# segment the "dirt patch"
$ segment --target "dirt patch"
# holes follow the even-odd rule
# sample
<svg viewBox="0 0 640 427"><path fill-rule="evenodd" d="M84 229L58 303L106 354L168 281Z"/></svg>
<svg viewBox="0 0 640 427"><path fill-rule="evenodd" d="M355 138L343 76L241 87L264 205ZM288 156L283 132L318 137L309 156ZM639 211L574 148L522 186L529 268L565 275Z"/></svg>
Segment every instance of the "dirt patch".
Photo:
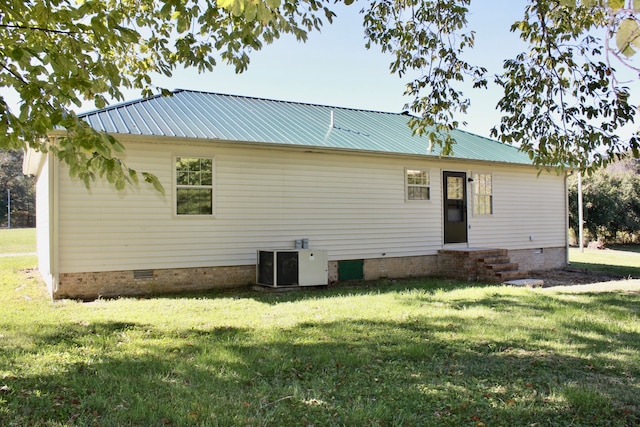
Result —
<svg viewBox="0 0 640 427"><path fill-rule="evenodd" d="M567 267L568 268L540 271L533 271L530 273L530 277L544 280L544 284L543 287L564 286L580 285L616 281L626 279L624 276L617 275Z"/></svg>
<svg viewBox="0 0 640 427"><path fill-rule="evenodd" d="M617 275L572 268L564 268L555 270L531 272L530 277L544 280L542 291L567 293L620 292L625 292L640 295L640 279L634 279Z"/></svg>

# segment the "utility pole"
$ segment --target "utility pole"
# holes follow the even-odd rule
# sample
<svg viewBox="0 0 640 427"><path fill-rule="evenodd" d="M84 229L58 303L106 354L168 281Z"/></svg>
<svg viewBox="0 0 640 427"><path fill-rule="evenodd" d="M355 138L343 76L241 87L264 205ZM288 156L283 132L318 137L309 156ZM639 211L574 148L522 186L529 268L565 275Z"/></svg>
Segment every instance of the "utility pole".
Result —
<svg viewBox="0 0 640 427"><path fill-rule="evenodd" d="M578 192L578 207L579 237L578 235L580 252L584 252L583 235L584 231L583 210L583 202L582 181L582 177L581 172L578 172L577 178Z"/></svg>
<svg viewBox="0 0 640 427"><path fill-rule="evenodd" d="M7 188L7 228L10 229L11 227L11 193L10 188Z"/></svg>

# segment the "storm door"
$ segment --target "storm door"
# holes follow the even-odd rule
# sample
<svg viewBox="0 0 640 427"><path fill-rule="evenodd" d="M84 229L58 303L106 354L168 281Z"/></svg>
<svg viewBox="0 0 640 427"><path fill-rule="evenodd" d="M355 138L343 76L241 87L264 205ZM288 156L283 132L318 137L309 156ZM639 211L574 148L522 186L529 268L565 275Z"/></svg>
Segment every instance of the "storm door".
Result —
<svg viewBox="0 0 640 427"><path fill-rule="evenodd" d="M467 242L467 210L466 173L462 172L455 172L443 171L443 183L444 227L444 243L463 243Z"/></svg>

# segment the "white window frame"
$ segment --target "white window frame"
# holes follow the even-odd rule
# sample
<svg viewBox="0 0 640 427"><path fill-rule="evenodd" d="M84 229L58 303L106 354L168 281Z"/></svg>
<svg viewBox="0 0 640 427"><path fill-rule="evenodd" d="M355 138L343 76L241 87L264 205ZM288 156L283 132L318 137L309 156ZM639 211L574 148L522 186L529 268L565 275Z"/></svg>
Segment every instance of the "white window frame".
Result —
<svg viewBox="0 0 640 427"><path fill-rule="evenodd" d="M211 218L215 217L216 205L216 194L215 190L216 180L216 169L215 158L216 157L198 154L179 154L173 156L172 167L173 172L172 174L173 180L172 184L173 188L173 213L175 217L182 218ZM178 160L185 158L207 160L211 160L211 185L186 185L178 184L178 177L177 164ZM203 189L209 189L211 192L211 213L198 214L178 213L178 191L180 188Z"/></svg>
<svg viewBox="0 0 640 427"><path fill-rule="evenodd" d="M472 197L473 209L472 211L474 216L490 216L494 214L494 191L493 174L489 172L473 172L472 175L473 182L472 189ZM486 207L487 203L481 204L479 202L479 197L486 198L488 197L488 213L485 208L480 212L480 207ZM486 180L487 176L489 180L489 192L486 192Z"/></svg>
<svg viewBox="0 0 640 427"><path fill-rule="evenodd" d="M431 201L431 178L430 169L426 168L413 168L407 167L404 171L405 197L405 201L410 203L423 202L427 202ZM427 182L422 184L409 183L409 178L410 172L418 172L425 173ZM410 198L411 188L427 188L427 199L422 199Z"/></svg>

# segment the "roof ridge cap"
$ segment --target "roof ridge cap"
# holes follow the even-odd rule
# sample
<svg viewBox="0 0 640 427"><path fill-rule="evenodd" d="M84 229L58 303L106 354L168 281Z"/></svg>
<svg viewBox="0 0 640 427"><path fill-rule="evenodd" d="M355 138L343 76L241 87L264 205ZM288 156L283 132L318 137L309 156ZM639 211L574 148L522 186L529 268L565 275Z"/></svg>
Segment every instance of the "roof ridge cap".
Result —
<svg viewBox="0 0 640 427"><path fill-rule="evenodd" d="M115 104L108 105L102 108L97 108L87 111L78 114L77 116L80 118L100 112L107 111L132 105L140 103L154 99L160 97L168 96L172 96L177 93L183 91L182 89L170 91L170 95L164 95L161 93L153 95L147 98L144 97L132 100L119 102Z"/></svg>
<svg viewBox="0 0 640 427"><path fill-rule="evenodd" d="M209 95L215 95L236 98L241 98L253 100L272 102L289 104L307 106L345 110L385 114L396 115L403 115L403 112L393 112L376 110L361 108L331 105L309 102L278 99L255 96L247 95L242 95L208 91L187 89L177 89L171 93L187 92L204 94Z"/></svg>

